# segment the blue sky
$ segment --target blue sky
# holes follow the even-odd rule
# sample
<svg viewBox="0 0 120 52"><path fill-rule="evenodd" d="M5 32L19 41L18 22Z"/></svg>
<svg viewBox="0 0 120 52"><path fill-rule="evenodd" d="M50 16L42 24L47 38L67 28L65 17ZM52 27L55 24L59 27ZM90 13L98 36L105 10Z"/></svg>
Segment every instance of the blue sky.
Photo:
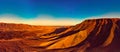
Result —
<svg viewBox="0 0 120 52"><path fill-rule="evenodd" d="M119 13L120 11L120 0L0 0L0 15L11 14L16 16L20 16L15 18L22 18L22 19L27 21L28 19L32 20L30 19L34 19L38 17L38 16L53 16L51 17L55 20L56 19L73 19L77 20L79 19L83 19L94 16L100 16L105 14L114 13ZM46 17L48 18L50 17Z"/></svg>

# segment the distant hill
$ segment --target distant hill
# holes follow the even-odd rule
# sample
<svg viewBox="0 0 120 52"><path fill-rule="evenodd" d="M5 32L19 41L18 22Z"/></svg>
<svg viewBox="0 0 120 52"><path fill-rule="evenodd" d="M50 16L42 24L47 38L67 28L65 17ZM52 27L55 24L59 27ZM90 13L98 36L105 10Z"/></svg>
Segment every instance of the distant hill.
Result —
<svg viewBox="0 0 120 52"><path fill-rule="evenodd" d="M0 23L0 30L3 31L32 31L37 30L50 29L54 29L59 26L36 26L25 24L20 24L8 23Z"/></svg>

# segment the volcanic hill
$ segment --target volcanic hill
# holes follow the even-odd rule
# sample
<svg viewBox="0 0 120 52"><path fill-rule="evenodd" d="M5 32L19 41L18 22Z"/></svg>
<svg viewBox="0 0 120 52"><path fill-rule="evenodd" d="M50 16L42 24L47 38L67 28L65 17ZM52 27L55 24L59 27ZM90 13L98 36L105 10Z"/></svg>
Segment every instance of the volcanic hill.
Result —
<svg viewBox="0 0 120 52"><path fill-rule="evenodd" d="M74 26L37 26L22 24L14 24L0 23L0 52L120 52L120 19L118 18L102 18L100 19L88 19L79 24L78 24Z"/></svg>

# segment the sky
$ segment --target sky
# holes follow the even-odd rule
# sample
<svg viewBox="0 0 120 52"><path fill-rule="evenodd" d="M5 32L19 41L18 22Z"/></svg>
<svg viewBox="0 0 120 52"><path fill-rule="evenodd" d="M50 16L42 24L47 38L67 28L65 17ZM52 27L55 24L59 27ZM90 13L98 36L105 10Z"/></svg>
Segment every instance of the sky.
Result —
<svg viewBox="0 0 120 52"><path fill-rule="evenodd" d="M36 25L74 25L79 23L84 20L88 18L97 18L102 17L100 18L109 17L119 17L120 15L120 0L0 0L0 22L13 23L22 23Z"/></svg>

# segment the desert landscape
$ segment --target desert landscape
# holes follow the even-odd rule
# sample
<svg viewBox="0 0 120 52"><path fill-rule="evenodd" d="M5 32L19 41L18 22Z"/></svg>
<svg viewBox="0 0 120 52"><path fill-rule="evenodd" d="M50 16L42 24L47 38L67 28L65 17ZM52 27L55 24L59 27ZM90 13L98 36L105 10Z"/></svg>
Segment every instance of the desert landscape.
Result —
<svg viewBox="0 0 120 52"><path fill-rule="evenodd" d="M120 0L0 0L0 52L120 52Z"/></svg>
<svg viewBox="0 0 120 52"><path fill-rule="evenodd" d="M120 52L120 18L101 18L99 19L87 19L80 23L73 26L39 26L24 24L5 23L0 23L0 52Z"/></svg>

